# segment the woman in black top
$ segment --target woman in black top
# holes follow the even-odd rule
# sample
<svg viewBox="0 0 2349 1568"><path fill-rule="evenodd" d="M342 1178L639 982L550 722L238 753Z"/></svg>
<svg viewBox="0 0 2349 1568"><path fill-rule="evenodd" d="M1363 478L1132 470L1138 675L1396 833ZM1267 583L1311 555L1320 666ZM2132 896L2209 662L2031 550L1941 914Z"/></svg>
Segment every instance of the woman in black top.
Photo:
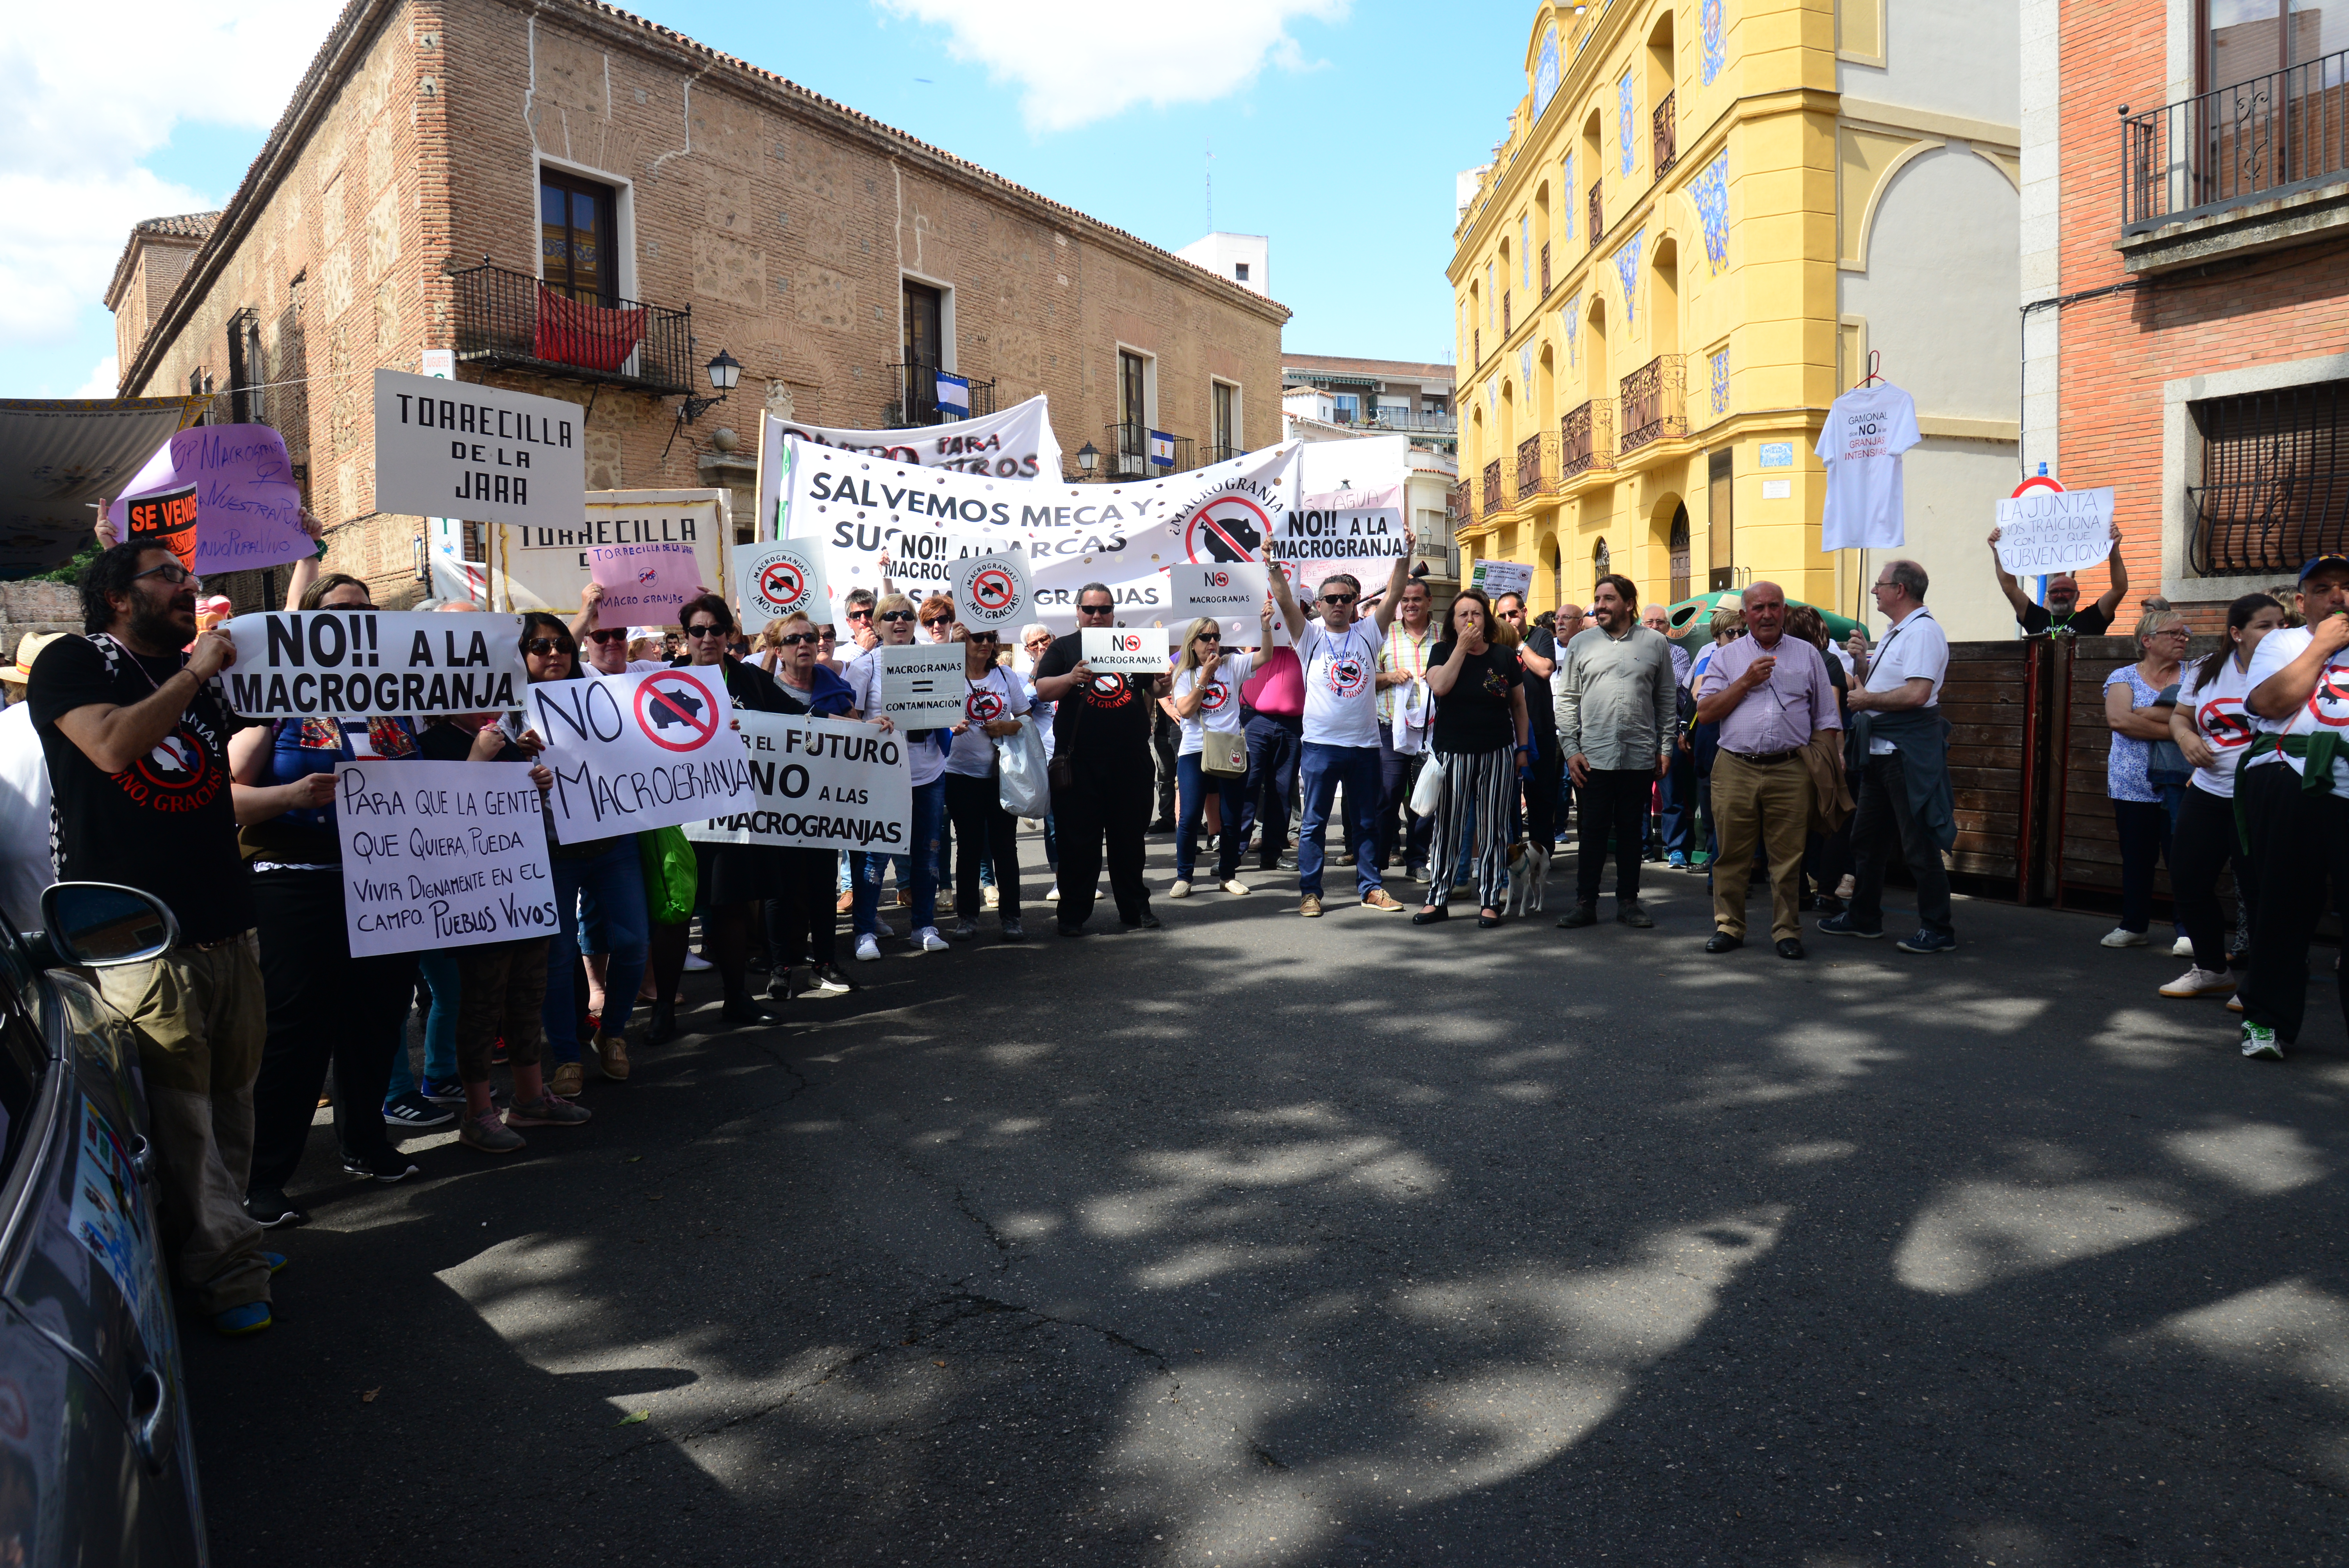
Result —
<svg viewBox="0 0 2349 1568"><path fill-rule="evenodd" d="M1444 770L1444 796L1435 814L1428 900L1413 923L1425 925L1446 919L1452 882L1472 818L1483 928L1498 925L1507 862L1510 810L1522 763L1531 756L1522 665L1516 657L1515 629L1495 619L1490 602L1481 589L1463 589L1451 607L1446 636L1431 656L1426 676L1436 705L1432 738L1435 764Z"/></svg>

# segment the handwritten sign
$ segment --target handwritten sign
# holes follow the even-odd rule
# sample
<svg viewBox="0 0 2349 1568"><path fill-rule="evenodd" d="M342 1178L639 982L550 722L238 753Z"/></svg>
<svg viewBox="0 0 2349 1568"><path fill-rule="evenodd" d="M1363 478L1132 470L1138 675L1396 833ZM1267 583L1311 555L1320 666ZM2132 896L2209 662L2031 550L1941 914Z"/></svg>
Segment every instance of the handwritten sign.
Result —
<svg viewBox="0 0 2349 1568"><path fill-rule="evenodd" d="M771 621L802 614L820 624L833 619L824 564L824 542L821 540L785 540L749 549L743 557L737 584L742 630L754 634Z"/></svg>
<svg viewBox="0 0 2349 1568"><path fill-rule="evenodd" d="M575 531L585 506L584 429L580 407L572 402L474 382L449 381L378 367L375 372L375 507L378 511Z"/></svg>
<svg viewBox="0 0 2349 1568"><path fill-rule="evenodd" d="M1029 619L1035 602L1024 558L1019 553L1001 551L999 544L996 552L968 556L955 562L951 574L951 590L960 622L970 628L1006 628Z"/></svg>
<svg viewBox="0 0 2349 1568"><path fill-rule="evenodd" d="M965 645L961 644L883 645L873 651L881 673L880 708L905 728L948 727L963 718L967 689Z"/></svg>
<svg viewBox="0 0 2349 1568"><path fill-rule="evenodd" d="M559 919L538 790L530 781L531 764L405 760L343 763L336 770L336 812L341 848L349 951L355 957L462 946L553 934Z"/></svg>
<svg viewBox="0 0 2349 1568"><path fill-rule="evenodd" d="M281 434L266 425L238 424L200 427L179 432L155 452L109 507L109 516L125 541L166 532L155 542L172 549L188 569L202 574L278 565L310 557L319 548L300 525L301 500Z"/></svg>
<svg viewBox="0 0 2349 1568"><path fill-rule="evenodd" d="M517 707L526 679L519 645L520 617L488 614L459 616L433 613L336 610L247 614L233 617L224 627L238 650L222 675L231 709L249 719L310 717L425 717L492 712Z"/></svg>
<svg viewBox="0 0 2349 1568"><path fill-rule="evenodd" d="M734 716L719 666L692 666L533 685L523 706L528 726L545 744L540 758L554 774L549 801L558 841L568 843L664 826L687 824L748 804L753 787L740 738L729 725Z"/></svg>
<svg viewBox="0 0 2349 1568"><path fill-rule="evenodd" d="M2104 561L2113 549L2110 531L2115 508L2115 490L2110 487L2061 491L2035 489L1996 502L1996 517L2001 534L1996 549L2001 566L2016 577L2071 573Z"/></svg>
<svg viewBox="0 0 2349 1568"><path fill-rule="evenodd" d="M1083 660L1095 674L1114 672L1161 675L1168 670L1168 635L1164 627L1112 628L1081 628L1081 652Z"/></svg>
<svg viewBox="0 0 2349 1568"><path fill-rule="evenodd" d="M603 624L666 624L678 621L681 605L697 595L702 584L694 545L680 541L594 546L588 552L592 581L605 590L597 614Z"/></svg>
<svg viewBox="0 0 2349 1568"><path fill-rule="evenodd" d="M1494 560L1477 560L1472 569L1471 584L1480 588L1490 597L1495 599L1504 594L1513 593L1522 596L1529 590L1532 579L1532 567L1524 563Z"/></svg>
<svg viewBox="0 0 2349 1568"><path fill-rule="evenodd" d="M885 734L869 723L812 717L745 712L739 716L756 790L755 803L686 829L686 837L703 841L885 851L903 851L907 840L912 789L903 732Z"/></svg>

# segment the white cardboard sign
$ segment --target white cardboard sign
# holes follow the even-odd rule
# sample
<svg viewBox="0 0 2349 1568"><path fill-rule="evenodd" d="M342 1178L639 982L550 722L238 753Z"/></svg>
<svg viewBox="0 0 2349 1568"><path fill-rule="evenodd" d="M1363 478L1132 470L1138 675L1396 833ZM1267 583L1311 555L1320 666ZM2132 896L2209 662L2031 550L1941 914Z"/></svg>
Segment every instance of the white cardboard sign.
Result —
<svg viewBox="0 0 2349 1568"><path fill-rule="evenodd" d="M450 381L380 368L375 371L375 508L378 512L459 518L473 521L555 527L575 526L585 502L584 428L580 407L566 401L478 383Z"/></svg>
<svg viewBox="0 0 2349 1568"><path fill-rule="evenodd" d="M832 619L832 612L824 566L824 549L821 540L786 540L744 549L737 588L743 632L754 634L771 621L803 614L820 624Z"/></svg>
<svg viewBox="0 0 2349 1568"><path fill-rule="evenodd" d="M582 510L556 525L495 529L492 592L495 601L513 609L550 609L567 618L576 611L593 572L592 551L605 547L682 544L691 546L698 582L718 589L728 582L730 510L722 490L589 491ZM468 596L479 596L469 578L482 568L450 560L441 565L463 579ZM461 529L446 536L461 552Z"/></svg>
<svg viewBox="0 0 2349 1568"><path fill-rule="evenodd" d="M526 679L519 643L519 616L360 610L266 613L234 616L224 624L237 654L222 676L232 711L249 718L332 717L425 717L492 712L517 707Z"/></svg>
<svg viewBox="0 0 2349 1568"><path fill-rule="evenodd" d="M554 773L550 802L558 841L567 843L653 828L695 822L749 801L755 789L719 667L689 666L533 685L523 706L527 724L545 744L540 758Z"/></svg>
<svg viewBox="0 0 2349 1568"><path fill-rule="evenodd" d="M993 553L968 556L953 563L952 591L958 619L968 628L1007 628L1028 620L1033 608L1033 593L1023 555L1017 551L999 551Z"/></svg>
<svg viewBox="0 0 2349 1568"><path fill-rule="evenodd" d="M1167 566L1169 604L1164 624L1180 634L1195 618L1206 617L1217 621L1229 646L1244 645L1230 642L1235 634L1241 636L1246 645L1252 645L1261 638L1260 612L1269 590L1267 568L1257 562L1219 563L1178 562Z"/></svg>
<svg viewBox="0 0 2349 1568"><path fill-rule="evenodd" d="M1495 599L1505 594L1514 593L1522 596L1529 590L1533 574L1531 566L1520 562L1495 560L1477 560L1472 570L1472 584L1480 588L1490 597Z"/></svg>
<svg viewBox="0 0 2349 1568"><path fill-rule="evenodd" d="M2109 534L2115 509L2115 490L2110 487L2057 491L2037 489L1996 501L1996 519L2001 533L1996 548L2001 565L2016 577L2072 573L2105 561L2114 547Z"/></svg>
<svg viewBox="0 0 2349 1568"><path fill-rule="evenodd" d="M558 928L558 914L538 790L529 779L532 764L400 759L345 762L336 769L336 813L341 849L349 950L355 957L445 948L550 935Z"/></svg>
<svg viewBox="0 0 2349 1568"><path fill-rule="evenodd" d="M966 646L961 643L883 645L873 651L881 673L880 708L902 727L917 729L949 726L962 719L968 686Z"/></svg>
<svg viewBox="0 0 2349 1568"><path fill-rule="evenodd" d="M1169 668L1167 631L1164 626L1104 628L1088 627L1081 628L1081 652L1083 662L1096 674L1115 672L1154 676L1166 674Z"/></svg>
<svg viewBox="0 0 2349 1568"><path fill-rule="evenodd" d="M686 829L687 838L703 841L895 852L906 847L911 810L910 776L903 731L885 733L871 723L814 717L745 712L739 716L755 783L755 802Z"/></svg>

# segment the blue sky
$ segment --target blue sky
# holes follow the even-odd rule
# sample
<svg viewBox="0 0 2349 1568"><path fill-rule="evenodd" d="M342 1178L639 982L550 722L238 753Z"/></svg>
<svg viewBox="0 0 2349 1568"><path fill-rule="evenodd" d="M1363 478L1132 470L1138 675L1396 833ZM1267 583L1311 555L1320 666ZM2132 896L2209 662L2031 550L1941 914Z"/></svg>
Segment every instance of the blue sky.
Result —
<svg viewBox="0 0 2349 1568"><path fill-rule="evenodd" d="M1522 86L1521 55L1532 6L1477 4L1459 9L1381 0L1195 0L1170 7L1102 7L1090 0L874 0L752 8L734 0L660 0L640 15L797 81L1155 243L1175 249L1206 232L1206 177L1212 169L1216 227L1270 236L1273 294L1296 311L1284 339L1291 351L1434 361L1450 354L1448 263L1454 172L1485 161ZM129 10L157 13L101 30L76 26L67 7L0 42L0 188L14 212L47 215L0 238L0 397L103 396L111 392L112 322L101 297L130 221L219 205L240 181L336 8L319 0L220 0L197 22L167 0L126 0ZM154 107L94 129L79 84L102 77L134 87L150 75L156 90L113 98ZM181 83L241 76L260 90L181 115Z"/></svg>

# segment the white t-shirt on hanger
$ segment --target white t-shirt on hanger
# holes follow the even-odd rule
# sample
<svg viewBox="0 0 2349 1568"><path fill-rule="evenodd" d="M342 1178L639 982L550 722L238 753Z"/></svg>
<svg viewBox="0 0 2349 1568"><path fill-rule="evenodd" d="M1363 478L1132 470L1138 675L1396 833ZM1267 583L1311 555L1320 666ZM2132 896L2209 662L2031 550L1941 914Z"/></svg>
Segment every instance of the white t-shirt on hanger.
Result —
<svg viewBox="0 0 2349 1568"><path fill-rule="evenodd" d="M1920 440L1913 399L1903 390L1887 382L1846 392L1830 406L1815 453L1826 467L1826 492L1822 525L1822 549L1898 548L1905 544L1905 518L1900 455Z"/></svg>

